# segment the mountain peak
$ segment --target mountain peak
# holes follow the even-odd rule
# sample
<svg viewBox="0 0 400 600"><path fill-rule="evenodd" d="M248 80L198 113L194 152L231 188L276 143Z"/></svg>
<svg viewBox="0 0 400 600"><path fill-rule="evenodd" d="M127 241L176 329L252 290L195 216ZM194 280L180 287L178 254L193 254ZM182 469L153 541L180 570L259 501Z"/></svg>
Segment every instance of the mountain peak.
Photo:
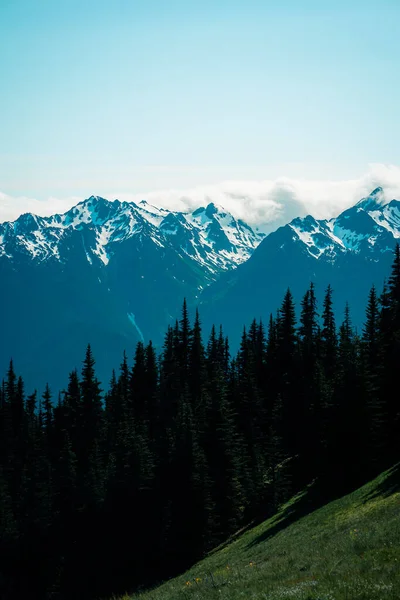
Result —
<svg viewBox="0 0 400 600"><path fill-rule="evenodd" d="M294 218L288 225L297 235L296 240L300 240L314 258L328 257L331 261L344 252L350 251L355 253L366 252L385 252L393 238L400 238L400 201L396 200L388 201L385 197L385 193L382 187L376 187L368 196L363 198L353 206L345 210L336 217L328 221L315 219L311 216Z"/></svg>
<svg viewBox="0 0 400 600"><path fill-rule="evenodd" d="M375 197L383 193L383 188L379 186L373 190L370 195L370 197Z"/></svg>
<svg viewBox="0 0 400 600"><path fill-rule="evenodd" d="M357 201L356 207L368 211L375 210L381 208L385 203L384 191L382 187L378 186L366 197L362 198L358 203Z"/></svg>
<svg viewBox="0 0 400 600"><path fill-rule="evenodd" d="M216 206L213 202L212 202L208 204L205 210L207 216L210 218L215 214L218 213L218 210Z"/></svg>
<svg viewBox="0 0 400 600"><path fill-rule="evenodd" d="M100 196L96 196L92 195L81 203L85 205L96 206L100 204L110 204L111 202Z"/></svg>
<svg viewBox="0 0 400 600"><path fill-rule="evenodd" d="M193 211L192 214L194 217L202 215L205 215L207 218L212 220L214 216L218 214L223 216L225 215L225 211L223 207L215 204L214 202L210 202L210 203L205 206L207 207L201 207Z"/></svg>
<svg viewBox="0 0 400 600"><path fill-rule="evenodd" d="M30 214L21 215L17 221L9 224L11 236L0 236L0 257L13 255L16 247L23 246L24 253L33 258L43 260L56 258L62 262L67 260L66 256L76 239L79 239L79 248L83 239L83 250L89 264L97 264L97 257L107 266L109 258L117 253L119 245L138 235L138 241L145 237L158 247L173 248L180 256L184 254L204 267L208 273L208 277L214 277L218 271L233 268L247 259L262 239L247 224L236 222L234 218L221 207L212 202L192 212L171 211L165 208L158 208L144 200L133 202L110 201L99 196L92 195L63 214L46 217L36 217ZM82 232L79 237L74 238L76 231ZM15 243L11 244L11 237L15 238ZM70 237L73 240L69 246Z"/></svg>
<svg viewBox="0 0 400 600"><path fill-rule="evenodd" d="M107 205L111 202L107 200L100 196L91 195L90 197L86 199L79 203L78 204L77 206L81 206L90 208L94 208L100 205Z"/></svg>
<svg viewBox="0 0 400 600"><path fill-rule="evenodd" d="M128 203L137 208L141 211L144 211L144 213L151 214L157 216L162 217L169 214L170 212L169 210L164 208L155 206L156 205L150 204L147 200L143 199L137 204L131 201L132 202Z"/></svg>
<svg viewBox="0 0 400 600"><path fill-rule="evenodd" d="M39 227L39 220L40 218L35 215L31 213L24 213L18 217L18 218L14 223L14 231L19 234L30 233L38 229Z"/></svg>
<svg viewBox="0 0 400 600"><path fill-rule="evenodd" d="M217 214L223 217L226 216L226 210L220 205L213 203L215 202L210 202L206 207L205 211L207 216L212 219L212 216L217 215Z"/></svg>

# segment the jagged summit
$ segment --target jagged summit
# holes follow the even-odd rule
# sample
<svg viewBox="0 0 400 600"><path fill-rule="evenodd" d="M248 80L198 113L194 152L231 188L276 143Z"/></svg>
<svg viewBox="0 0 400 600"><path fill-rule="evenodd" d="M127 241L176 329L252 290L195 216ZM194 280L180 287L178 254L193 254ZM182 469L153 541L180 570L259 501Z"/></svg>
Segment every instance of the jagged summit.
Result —
<svg viewBox="0 0 400 600"><path fill-rule="evenodd" d="M208 204L205 210L206 215L210 218L212 218L212 216L219 212L223 212L223 208L222 211L218 209L216 205L212 202Z"/></svg>
<svg viewBox="0 0 400 600"><path fill-rule="evenodd" d="M150 242L160 247L171 244L176 251L207 268L211 274L234 267L247 260L265 236L255 231L243 221L235 218L221 206L213 202L189 212L171 211L151 205L144 198L138 203L115 200L111 201L97 195L92 195L64 213L43 218L26 212L13 222L0 224L0 256L19 261L29 256L36 261L53 260L65 261L66 240L75 232L81 232L81 237L91 231L91 243L85 243L85 258L91 263L99 260L106 265L115 253L119 245L136 236L147 236ZM332 258L335 254L348 250L359 252L366 245L372 246L389 234L398 239L400 222L400 203L397 199L386 202L383 187L377 187L368 195L334 219L326 220L317 220L310 215L303 218L296 218L287 225L294 236L314 258L318 259L324 255Z"/></svg>
<svg viewBox="0 0 400 600"><path fill-rule="evenodd" d="M203 214L205 215L210 219L215 215L219 213L221 214L225 214L226 213L225 209L221 206L217 205L213 202L211 202L205 206L200 207L192 212L193 217L194 216L198 216Z"/></svg>
<svg viewBox="0 0 400 600"><path fill-rule="evenodd" d="M81 232L79 240L90 234L90 242L85 242L84 249L87 260L91 265L99 260L106 266L119 247L117 246L136 236L145 237L158 247L173 246L174 250L199 263L209 271L211 275L223 270L235 267L248 258L262 238L246 224L238 221L221 207L212 203L191 212L177 212L153 206L143 199L137 204L133 202L110 201L100 196L92 195L64 213L46 217L39 217L29 214L22 215L6 228L6 224L0 225L0 254L17 261L28 256L37 261L56 260L63 262L67 259L65 249L70 247L65 241L76 232ZM8 236L4 235L7 228Z"/></svg>
<svg viewBox="0 0 400 600"><path fill-rule="evenodd" d="M159 346L167 325L175 321L185 296L191 308L200 303L203 331L209 332L213 323L221 323L234 346L240 342L233 337L239 323L246 325L258 314L266 323L270 313L276 309L289 285L298 300L312 280L320 294L329 282L333 287L339 310L348 300L353 308L364 306L371 283L381 284L382 264L389 265L395 240L400 238L400 202L396 200L381 204L381 190L374 190L366 199L329 220L318 220L311 216L296 219L265 237L212 201L195 210L181 212L158 208L145 201L136 203L117 200L112 201L93 195L64 213L46 217L24 214L13 222L0 224L0 272L2 284L7 293L0 295L1 338L0 359L5 369L11 355L33 386L37 380L45 381L57 388L66 384L57 368L60 363L79 368L82 350L89 341L93 344L101 377L106 382L109 364L118 365L124 348L132 355L137 341L151 339ZM355 313L354 320L358 327L362 324L362 315Z"/></svg>
<svg viewBox="0 0 400 600"><path fill-rule="evenodd" d="M384 191L383 187L379 186L378 186L371 192L367 198L379 198L384 192Z"/></svg>
<svg viewBox="0 0 400 600"><path fill-rule="evenodd" d="M310 215L295 219L266 236L262 242L246 262L233 272L224 273L202 293L201 313L206 327L213 323L223 323L232 344L237 348L240 343L240 335L234 333L238 323L248 325L257 314L265 323L281 304L285 293L289 287L298 306L311 282L315 285L319 314L323 309L323 296L328 284L333 288L336 323L341 324L346 303L350 305L353 325L361 332L365 322L364 308L371 286L381 289L385 275L389 271L393 258L393 250L400 237L400 200L393 200L388 203L378 204L382 193L379 189L368 196L369 201L355 204L333 219L317 219Z"/></svg>
<svg viewBox="0 0 400 600"><path fill-rule="evenodd" d="M367 197L363 198L355 205L357 208L361 208L365 210L370 210L379 209L382 205L386 204L385 197L384 189L379 186L373 190Z"/></svg>
<svg viewBox="0 0 400 600"><path fill-rule="evenodd" d="M400 201L396 200L386 202L384 198L384 191L382 187L377 187L367 197L363 198L352 207L342 212L338 217L328 220L316 220L310 215L303 218L296 218L287 225L294 233L294 241L298 241L303 244L309 254L318 259L324 256L333 261L337 255L350 251L358 253L367 251L373 247L385 249L390 242L390 238L400 238Z"/></svg>

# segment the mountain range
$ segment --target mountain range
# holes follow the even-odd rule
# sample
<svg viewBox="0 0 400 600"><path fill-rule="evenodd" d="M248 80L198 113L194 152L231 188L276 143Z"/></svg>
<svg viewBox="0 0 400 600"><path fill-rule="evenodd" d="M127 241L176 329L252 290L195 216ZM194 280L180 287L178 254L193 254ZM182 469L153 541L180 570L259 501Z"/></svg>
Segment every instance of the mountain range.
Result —
<svg viewBox="0 0 400 600"><path fill-rule="evenodd" d="M0 297L0 365L4 371L11 356L29 386L41 387L46 380L56 389L62 387L65 368L79 366L86 344L91 342L97 361L98 374L106 386L112 367L118 368L123 349L132 354L137 341L151 339L160 346L167 324L173 324L185 296L192 307L199 305L206 335L212 323L222 323L236 349L243 326L249 324L254 317L266 320L279 307L286 289L290 287L298 304L310 281L314 281L320 301L328 283L332 284L338 320L347 300L350 304L354 324L361 329L367 295L372 283L380 289L392 263L392 250L400 234L400 200L385 201L382 188L377 188L369 195L331 220L317 220L310 216L295 219L265 237L212 202L191 212L175 212L153 206L143 200L139 204L106 200L94 195L63 214L45 218L29 214L21 215L16 221L0 224L0 275L2 286Z"/></svg>
<svg viewBox="0 0 400 600"><path fill-rule="evenodd" d="M361 332L364 320L365 308L369 291L374 284L380 292L393 260L393 249L400 235L400 200L385 201L383 188L378 187L369 195L331 220L317 220L309 215L303 218L297 218L267 236L255 251L249 260L234 271L222 274L218 281L204 291L202 295L202 314L205 321L223 322L234 346L238 345L243 326L249 324L253 318L261 318L265 320L279 308L286 290L290 287L298 308L304 293L311 281L315 284L321 314L323 295L328 284L332 285L334 304L337 321L341 323L346 303L350 306L353 325Z"/></svg>
<svg viewBox="0 0 400 600"><path fill-rule="evenodd" d="M217 279L221 272L231 270L249 258L263 236L213 203L189 213L173 212L153 206L142 200L139 204L107 200L93 196L63 214L45 218L23 213L16 221L0 224L0 275L3 292L0 296L0 321L1 337L0 366L4 369L11 356L29 384L37 386L48 380L55 389L61 385L59 368L78 366L86 344L91 341L97 361L98 372L104 383L110 376L110 365L118 367L124 347L128 353L133 353L137 341L152 339L159 343L167 326L179 313L184 296L193 303L204 288Z"/></svg>

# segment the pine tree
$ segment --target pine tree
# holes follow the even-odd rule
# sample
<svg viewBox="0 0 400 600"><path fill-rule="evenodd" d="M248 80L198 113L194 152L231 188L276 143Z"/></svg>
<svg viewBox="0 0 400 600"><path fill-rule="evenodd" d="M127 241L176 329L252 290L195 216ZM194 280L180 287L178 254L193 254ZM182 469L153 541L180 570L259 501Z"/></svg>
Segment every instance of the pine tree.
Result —
<svg viewBox="0 0 400 600"><path fill-rule="evenodd" d="M120 373L117 385L118 389L117 393L118 395L120 410L121 414L121 418L126 418L128 412L133 419L134 407L136 401L136 397L133 381L136 379L134 374L130 375L126 352L124 350L123 359L120 368ZM140 347L142 359L142 364L144 361L144 352L142 343L140 343ZM135 359L135 365L134 369L137 368L136 361ZM130 397L130 393L132 393L132 397Z"/></svg>
<svg viewBox="0 0 400 600"><path fill-rule="evenodd" d="M282 303L277 324L277 365L279 380L279 395L282 401L283 435L283 441L286 453L291 462L292 473L295 473L295 466L298 462L301 446L298 424L302 416L302 408L299 401L297 384L298 378L298 347L297 343L295 309L292 294L288 288ZM297 487L297 483L293 478L293 486Z"/></svg>
<svg viewBox="0 0 400 600"><path fill-rule="evenodd" d="M103 496L104 461L102 454L102 441L104 434L103 412L100 385L94 370L95 362L90 345L88 344L82 370L82 377L80 385L81 391L81 424L79 430L80 442L77 454L77 474L78 490L83 506L89 507L101 501Z"/></svg>
<svg viewBox="0 0 400 600"><path fill-rule="evenodd" d="M202 443L207 465L207 481L210 490L209 505L210 516L209 517L211 532L209 536L209 544L220 542L239 525L241 517L241 507L243 496L240 478L241 474L242 447L240 444L235 421L236 417L234 403L228 389L228 377L226 363L226 341L221 328L218 339L213 327L208 345L206 360L207 372L204 394L204 405L205 409L201 428L202 434Z"/></svg>
<svg viewBox="0 0 400 600"><path fill-rule="evenodd" d="M72 452L77 456L80 451L82 442L81 433L83 411L81 393L81 387L77 371L76 369L69 374L69 379L67 389L64 394L65 417L67 421L67 431L68 429L70 439Z"/></svg>
<svg viewBox="0 0 400 600"><path fill-rule="evenodd" d="M49 455L51 451L52 438L53 420L53 412L52 397L50 389L48 384L46 384L45 390L42 396L43 417L44 433L45 438L48 449Z"/></svg>
<svg viewBox="0 0 400 600"><path fill-rule="evenodd" d="M238 354L236 359L237 379L237 393L234 398L237 404L232 406L236 419L236 423L241 449L243 469L242 476L242 484L246 502L246 517L251 518L260 512L264 500L262 492L263 484L266 468L266 458L264 450L263 429L265 422L264 402L262 396L262 392L257 384L257 363L256 350L257 326L253 327L249 335L244 328Z"/></svg>
<svg viewBox="0 0 400 600"><path fill-rule="evenodd" d="M346 303L343 322L339 330L337 385L333 410L331 420L331 435L328 441L332 451L331 480L336 483L337 489L343 486L343 490L349 489L365 473L366 465L366 441L367 413L360 380L361 367L360 354L360 344L352 326L349 307Z"/></svg>
<svg viewBox="0 0 400 600"><path fill-rule="evenodd" d="M385 466L390 464L394 456L399 456L400 420L400 404L397 397L393 392L397 385L397 371L400 354L400 250L398 243L395 248L391 274L387 286L385 286L380 299L381 308L379 322L380 348L380 358L381 366L380 375L381 405L385 414L386 427L385 436L387 443L385 451Z"/></svg>
<svg viewBox="0 0 400 600"><path fill-rule="evenodd" d="M317 475L321 470L321 462L322 442L321 438L322 416L322 376L320 360L320 342L317 307L317 303L313 284L311 283L309 288L303 298L301 305L301 309L299 333L299 359L300 363L299 374L299 400L301 411L301 416L298 427L300 434L300 452L301 458L299 467L301 471L300 480L305 484L311 473Z"/></svg>
<svg viewBox="0 0 400 600"><path fill-rule="evenodd" d="M392 377L391 380L393 384L397 384L397 379L395 371L395 364L397 364L400 357L400 246L398 242L395 247L391 275L388 281L388 285L390 301L390 309L392 316L393 335L392 348L392 363L394 368L391 372ZM398 457L400 450L400 403L397 397L392 395L388 402L389 414L393 419L393 425L392 440L398 439L392 448Z"/></svg>
<svg viewBox="0 0 400 600"><path fill-rule="evenodd" d="M159 393L159 373L157 356L151 340L145 349L145 386L147 399L146 404L147 434L152 448L154 447L154 443L160 431L160 416Z"/></svg>
<svg viewBox="0 0 400 600"><path fill-rule="evenodd" d="M13 362L11 359L4 388L4 399L2 411L2 438L3 446L0 460L7 490L11 497L13 503L15 516L18 518L21 508L21 489L23 473L24 457L26 451L25 428L24 393L24 385L21 377L17 378L14 369Z"/></svg>
<svg viewBox="0 0 400 600"><path fill-rule="evenodd" d="M206 367L205 350L202 338L202 331L198 309L196 312L189 352L189 388L191 401L195 415L201 424L205 418L204 407L204 388L206 380Z"/></svg>
<svg viewBox="0 0 400 600"><path fill-rule="evenodd" d="M278 366L278 339L277 324L272 315L270 315L267 337L266 348L266 355L265 360L266 364L265 375L266 379L265 386L268 391L268 403L266 403L266 408L267 432L271 423L273 406L278 394L279 381Z"/></svg>
<svg viewBox="0 0 400 600"><path fill-rule="evenodd" d="M179 323L178 335L179 345L179 354L178 358L180 365L180 371L181 375L180 378L182 387L188 385L189 369L189 355L192 337L192 332L188 312L186 298L184 300L181 319Z"/></svg>
<svg viewBox="0 0 400 600"><path fill-rule="evenodd" d="M168 410L166 414L167 436L163 440L169 459L165 469L162 484L168 488L166 496L168 502L164 506L165 522L164 535L171 558L177 565L184 566L188 559L200 556L205 549L208 512L205 459L200 443L197 418L191 398L188 374L191 366L190 360L192 340L191 330L184 303L181 324L176 326L171 336L167 337L162 364L161 381L161 404L166 403ZM184 547L190 548L191 556L182 551ZM191 535L193 544L187 543ZM174 382L173 386L169 385L172 377Z"/></svg>
<svg viewBox="0 0 400 600"><path fill-rule="evenodd" d="M388 289L393 325L396 331L400 331L400 246L397 242L394 252L394 257L390 276L388 282Z"/></svg>
<svg viewBox="0 0 400 600"><path fill-rule="evenodd" d="M143 342L138 342L135 352L134 361L130 376L130 393L128 409L133 419L136 423L140 423L145 419L146 403L146 394L145 390L146 386L145 382L146 378L146 361L145 348Z"/></svg>
<svg viewBox="0 0 400 600"><path fill-rule="evenodd" d="M375 287L372 287L369 294L366 312L366 321L363 329L362 344L362 363L363 371L362 376L365 401L368 412L368 441L367 456L370 463L371 475L378 472L381 467L384 463L385 435L385 418L384 409L379 391L380 361L379 316L379 302Z"/></svg>
<svg viewBox="0 0 400 600"><path fill-rule="evenodd" d="M363 331L363 340L366 358L369 366L376 365L378 358L377 354L379 339L379 304L375 286L373 286L370 291L366 311L366 319Z"/></svg>
<svg viewBox="0 0 400 600"><path fill-rule="evenodd" d="M321 340L322 344L322 359L324 372L328 385L333 383L334 375L336 371L337 351L338 342L337 338L335 320L333 309L332 293L333 294L331 286L329 285L326 291L323 304Z"/></svg>

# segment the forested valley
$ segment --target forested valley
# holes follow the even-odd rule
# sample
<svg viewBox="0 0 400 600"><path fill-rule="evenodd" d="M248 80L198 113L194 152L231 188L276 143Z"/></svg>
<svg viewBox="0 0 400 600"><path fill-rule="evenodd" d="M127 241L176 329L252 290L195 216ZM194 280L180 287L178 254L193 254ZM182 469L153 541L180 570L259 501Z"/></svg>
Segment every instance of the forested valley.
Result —
<svg viewBox="0 0 400 600"><path fill-rule="evenodd" d="M318 307L313 284L306 290L297 313L290 289L268 324L254 320L243 333L238 354L232 355L222 327L216 326L205 339L199 314L189 315L185 301L180 318L166 333L163 348L158 353L151 343L138 343L134 358L121 353L121 368L111 374L110 382L98 382L94 357L88 344L81 371L71 371L66 389L59 391L46 388L42 395L27 389L11 361L0 391L0 596L4 599L95 599L151 586L178 573L243 528L270 515L293 494L315 480L322 498L331 499L359 486L400 458L400 423L397 368L400 363L400 246L396 246L392 269L383 290L372 288L367 300L364 329L356 332L351 323L351 307L345 306L342 323L334 323L334 291L328 286L322 306Z"/></svg>

